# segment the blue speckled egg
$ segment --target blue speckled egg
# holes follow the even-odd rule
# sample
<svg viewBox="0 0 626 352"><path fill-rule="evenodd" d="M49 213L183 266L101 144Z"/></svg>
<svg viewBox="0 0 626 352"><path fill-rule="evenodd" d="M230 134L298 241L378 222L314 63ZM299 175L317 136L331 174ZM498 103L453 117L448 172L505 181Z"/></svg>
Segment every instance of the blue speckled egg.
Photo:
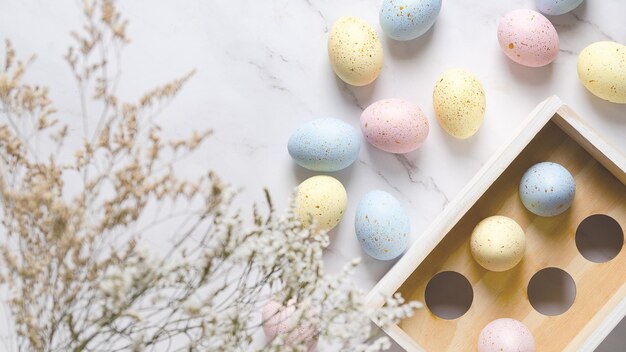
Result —
<svg viewBox="0 0 626 352"><path fill-rule="evenodd" d="M402 254L408 247L410 228L410 221L407 213L398 201L391 195L383 191L375 190L364 195L359 204L356 212L355 221L356 236L364 251L373 258L381 260L390 260L395 258Z"/></svg>
<svg viewBox="0 0 626 352"><path fill-rule="evenodd" d="M584 0L535 0L536 8L542 13L546 15L561 15L569 12L573 10L581 4Z"/></svg>
<svg viewBox="0 0 626 352"><path fill-rule="evenodd" d="M414 39L424 34L432 27L436 20L441 8L441 0L383 0L379 15L380 24L386 35L395 40L405 41Z"/></svg>
<svg viewBox="0 0 626 352"><path fill-rule="evenodd" d="M355 128L340 120L331 118L324 118L310 121L300 126L290 137L288 143L288 152L297 164L303 167L314 171L331 172L340 170L345 168L352 164L357 158L359 153L361 141L360 135Z"/></svg>
<svg viewBox="0 0 626 352"><path fill-rule="evenodd" d="M559 164L551 162L543 162L535 165L528 169L522 177L519 188L520 197L522 202L527 209L536 215L549 217L558 215L566 211L571 205L574 199L575 193L575 182L573 177L568 170Z"/></svg>

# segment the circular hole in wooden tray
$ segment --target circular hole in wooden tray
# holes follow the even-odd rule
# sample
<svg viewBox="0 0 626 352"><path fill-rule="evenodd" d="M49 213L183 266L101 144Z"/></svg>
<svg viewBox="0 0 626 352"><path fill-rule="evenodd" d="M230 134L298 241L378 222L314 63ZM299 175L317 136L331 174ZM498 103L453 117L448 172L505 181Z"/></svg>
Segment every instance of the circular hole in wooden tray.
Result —
<svg viewBox="0 0 626 352"><path fill-rule="evenodd" d="M471 306L473 299L473 290L471 284L462 274L452 271L445 271L437 274L428 282L425 292L425 302L430 311L435 315L443 319L450 320L458 318L465 314Z"/></svg>
<svg viewBox="0 0 626 352"><path fill-rule="evenodd" d="M527 291L529 300L534 309L543 315L552 316L559 315L567 311L573 305L576 295L576 286L573 278L568 273L561 269L552 267L539 270L530 280Z"/></svg>
<svg viewBox="0 0 626 352"><path fill-rule="evenodd" d="M599 263L607 262L616 257L621 250L624 242L624 233L619 223L610 216L602 214L596 214L588 217L581 222L576 231L576 235L575 239L577 248L583 257L592 262Z"/></svg>

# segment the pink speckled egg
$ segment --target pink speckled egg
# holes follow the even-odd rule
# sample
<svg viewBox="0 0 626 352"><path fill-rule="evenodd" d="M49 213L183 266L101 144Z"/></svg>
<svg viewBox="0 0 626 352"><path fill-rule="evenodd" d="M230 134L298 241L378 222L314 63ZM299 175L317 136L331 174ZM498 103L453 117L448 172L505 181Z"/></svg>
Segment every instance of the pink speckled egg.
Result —
<svg viewBox="0 0 626 352"><path fill-rule="evenodd" d="M536 11L525 9L518 9L510 12L500 19L498 30L498 38L501 49L511 60L522 65L532 67L539 67L544 66L554 61L558 54L559 50L559 38L556 30L550 21L544 16Z"/></svg>
<svg viewBox="0 0 626 352"><path fill-rule="evenodd" d="M314 351L317 343L316 337L318 330L317 319L310 314L304 318L300 319L294 315L296 309L293 300L289 302L286 307L274 300L269 300L262 310L263 330L268 340L272 340L277 336L283 334L288 334L284 341L289 347L306 346L309 351Z"/></svg>
<svg viewBox="0 0 626 352"><path fill-rule="evenodd" d="M532 334L526 325L516 320L508 318L501 318L493 321L484 327L479 336L478 343L478 352L535 352L535 343Z"/></svg>
<svg viewBox="0 0 626 352"><path fill-rule="evenodd" d="M360 118L361 126L362 131L369 143L384 151L392 153L407 153L417 149L423 144L429 132L429 125L428 120L422 111L417 105L405 100L399 99L383 99L372 104L363 112Z"/></svg>

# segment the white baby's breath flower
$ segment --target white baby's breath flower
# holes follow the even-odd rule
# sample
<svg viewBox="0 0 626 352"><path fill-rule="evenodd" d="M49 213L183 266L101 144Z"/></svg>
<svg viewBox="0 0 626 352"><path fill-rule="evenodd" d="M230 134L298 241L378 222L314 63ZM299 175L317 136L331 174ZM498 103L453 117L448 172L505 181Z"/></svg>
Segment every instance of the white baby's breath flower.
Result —
<svg viewBox="0 0 626 352"><path fill-rule="evenodd" d="M194 316L199 314L202 307L202 303L194 296L190 296L183 304L183 310L189 315Z"/></svg>

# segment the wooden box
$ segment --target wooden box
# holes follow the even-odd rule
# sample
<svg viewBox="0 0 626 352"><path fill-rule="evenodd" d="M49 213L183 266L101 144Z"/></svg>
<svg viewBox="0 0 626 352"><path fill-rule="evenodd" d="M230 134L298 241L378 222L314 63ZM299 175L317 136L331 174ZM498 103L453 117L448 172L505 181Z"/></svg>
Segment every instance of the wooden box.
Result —
<svg viewBox="0 0 626 352"><path fill-rule="evenodd" d="M522 321L534 335L536 351L593 351L626 313L626 249L622 248L612 260L602 263L589 261L578 251L574 235L580 223L590 215L605 214L616 220L622 229L626 228L626 158L602 139L557 97L551 97L540 104L521 125L514 137L489 160L458 196L418 239L395 265L378 283L367 296L370 307L382 307L386 298L399 291L406 299L424 301L427 282L438 273L451 270L460 273L472 284L473 296L469 310L459 318L447 320L434 315L426 305L412 317L385 329L389 336L408 351L476 351L479 334L484 326L495 319L507 317ZM524 258L514 269L499 273L486 271L473 260L469 247L470 234L478 222L491 215L505 215L517 221L525 231L527 244ZM572 207L563 214L550 218L536 216L525 209L518 196L518 186L522 175L530 166L543 161L554 161L566 167L576 180L576 195ZM530 304L527 289L529 281L535 273L546 267L556 267L564 270L573 278L576 288L576 296L570 308L560 315L550 316L541 314Z"/></svg>

